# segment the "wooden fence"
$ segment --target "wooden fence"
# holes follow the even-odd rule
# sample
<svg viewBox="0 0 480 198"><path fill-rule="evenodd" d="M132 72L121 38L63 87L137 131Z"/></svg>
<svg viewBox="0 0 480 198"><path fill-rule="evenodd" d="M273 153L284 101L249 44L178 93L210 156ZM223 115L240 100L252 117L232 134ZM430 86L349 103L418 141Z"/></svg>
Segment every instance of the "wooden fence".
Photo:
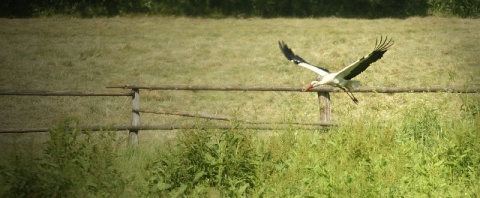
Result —
<svg viewBox="0 0 480 198"><path fill-rule="evenodd" d="M183 125L174 124L168 125L144 126L140 125L140 113L149 113L173 115L230 121L234 119L227 116L215 116L204 114L194 114L186 112L177 112L144 110L140 108L140 90L177 90L200 91L257 91L262 92L266 91L297 92L302 92L302 88L296 87L275 87L253 86L201 86L179 85L147 86L148 85L113 85L106 88L128 89L129 91L105 92L63 91L27 90L0 90L0 95L33 96L127 96L132 97L132 117L130 125L105 127L101 126L91 126L79 127L83 130L99 131L100 130L129 131L130 143L134 145L138 144L138 132L141 130L165 130L202 128L229 129L233 127L225 124L211 126ZM319 129L319 127L326 127L335 125L331 120L330 92L344 92L340 89L331 87L319 87L309 90L309 92L317 92L320 106L320 121L317 123L272 123L248 121L239 121L250 125L243 128L262 130L270 130L283 129L282 124L297 125L301 125L303 129ZM435 92L458 93L480 93L480 87L409 87L405 88L387 87L359 87L352 92L394 93L422 93ZM17 133L40 132L48 132L49 128L44 127L42 128L0 128L0 133Z"/></svg>

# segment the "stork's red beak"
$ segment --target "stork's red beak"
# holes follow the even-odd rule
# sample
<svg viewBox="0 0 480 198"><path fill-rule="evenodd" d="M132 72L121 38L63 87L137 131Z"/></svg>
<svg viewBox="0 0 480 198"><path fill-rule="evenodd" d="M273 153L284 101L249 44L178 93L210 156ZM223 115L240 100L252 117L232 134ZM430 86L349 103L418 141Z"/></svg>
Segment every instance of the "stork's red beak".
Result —
<svg viewBox="0 0 480 198"><path fill-rule="evenodd" d="M302 90L305 92L311 89L312 87L313 89L313 85L311 84L306 88Z"/></svg>

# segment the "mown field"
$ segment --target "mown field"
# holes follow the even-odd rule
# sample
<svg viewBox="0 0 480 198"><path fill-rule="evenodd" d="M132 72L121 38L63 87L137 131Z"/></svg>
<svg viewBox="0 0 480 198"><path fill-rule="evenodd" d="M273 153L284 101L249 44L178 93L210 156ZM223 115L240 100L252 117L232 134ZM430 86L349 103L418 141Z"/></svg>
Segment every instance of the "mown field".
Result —
<svg viewBox="0 0 480 198"><path fill-rule="evenodd" d="M1 134L0 141L3 159L0 163L0 195L11 197L64 197L117 196L124 197L177 196L320 197L480 197L480 138L479 134L480 108L480 94L432 93L412 94L355 93L360 102L357 106L343 93L332 93L332 115L339 126L322 131L299 130L294 126L278 131L256 131L242 129L242 124L232 123L236 126L230 130L140 131L138 149L129 149L126 143L127 132L82 133L64 126L129 124L131 103L129 97L46 97L0 96L1 127L55 127L50 134ZM306 60L335 71L370 52L381 35L392 37L396 42L383 58L358 77L364 86L410 87L415 86L480 86L480 20L436 17L374 20L329 18L311 19L212 19L169 17L126 17L83 19L55 17L31 19L0 19L0 89L22 89L108 91L107 85L137 84L156 85L164 84L286 86L305 87L316 75L285 60L278 47L277 41L283 40ZM142 91L141 108L226 115L246 120L311 122L318 121L318 103L315 93L271 92L230 92ZM141 124L191 123L208 122L203 120L161 115L142 115Z"/></svg>

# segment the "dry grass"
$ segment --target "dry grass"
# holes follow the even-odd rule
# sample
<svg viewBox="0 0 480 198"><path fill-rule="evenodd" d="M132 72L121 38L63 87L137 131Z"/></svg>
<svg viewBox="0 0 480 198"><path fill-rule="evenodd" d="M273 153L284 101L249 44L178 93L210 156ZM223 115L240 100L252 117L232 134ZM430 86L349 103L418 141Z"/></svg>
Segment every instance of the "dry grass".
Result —
<svg viewBox="0 0 480 198"><path fill-rule="evenodd" d="M480 85L480 46L480 21L471 19L443 18L421 18L364 20L331 18L315 19L205 19L158 17L136 18L121 18L74 19L70 18L0 19L1 28L0 33L0 89L90 90L106 90L105 86L111 84L151 84L248 85L286 86L306 86L315 76L312 72L295 66L284 59L277 46L277 40L283 40L305 59L333 70L337 70L369 52L373 48L375 39L382 35L394 38L395 44L382 59L357 78L366 86L427 86L436 85L455 86ZM317 121L317 102L313 93L239 93L164 91L143 91L142 108L174 110L229 115L250 119L267 120L277 120L293 119L306 122ZM49 126L65 117L78 117L86 124L129 124L130 98L19 97L1 96L0 111L4 116L0 122L0 127L19 127ZM361 104L355 105L342 93L332 95L334 119L338 121L348 118L361 119L366 114L374 114L377 119L393 120L399 119L398 114L413 105L422 104L445 110L445 116L455 115L460 106L460 94L357 94ZM173 116L142 116L142 124L182 122L187 120Z"/></svg>

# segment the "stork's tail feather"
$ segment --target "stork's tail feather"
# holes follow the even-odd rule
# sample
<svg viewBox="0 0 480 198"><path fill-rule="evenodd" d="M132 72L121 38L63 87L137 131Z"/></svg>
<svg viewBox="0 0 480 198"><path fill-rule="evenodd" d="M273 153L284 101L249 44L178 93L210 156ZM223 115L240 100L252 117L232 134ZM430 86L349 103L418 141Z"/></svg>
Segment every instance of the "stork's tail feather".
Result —
<svg viewBox="0 0 480 198"><path fill-rule="evenodd" d="M344 86L348 88L348 89L352 89L352 88L354 89L360 86L361 84L361 82L359 81L351 80Z"/></svg>

